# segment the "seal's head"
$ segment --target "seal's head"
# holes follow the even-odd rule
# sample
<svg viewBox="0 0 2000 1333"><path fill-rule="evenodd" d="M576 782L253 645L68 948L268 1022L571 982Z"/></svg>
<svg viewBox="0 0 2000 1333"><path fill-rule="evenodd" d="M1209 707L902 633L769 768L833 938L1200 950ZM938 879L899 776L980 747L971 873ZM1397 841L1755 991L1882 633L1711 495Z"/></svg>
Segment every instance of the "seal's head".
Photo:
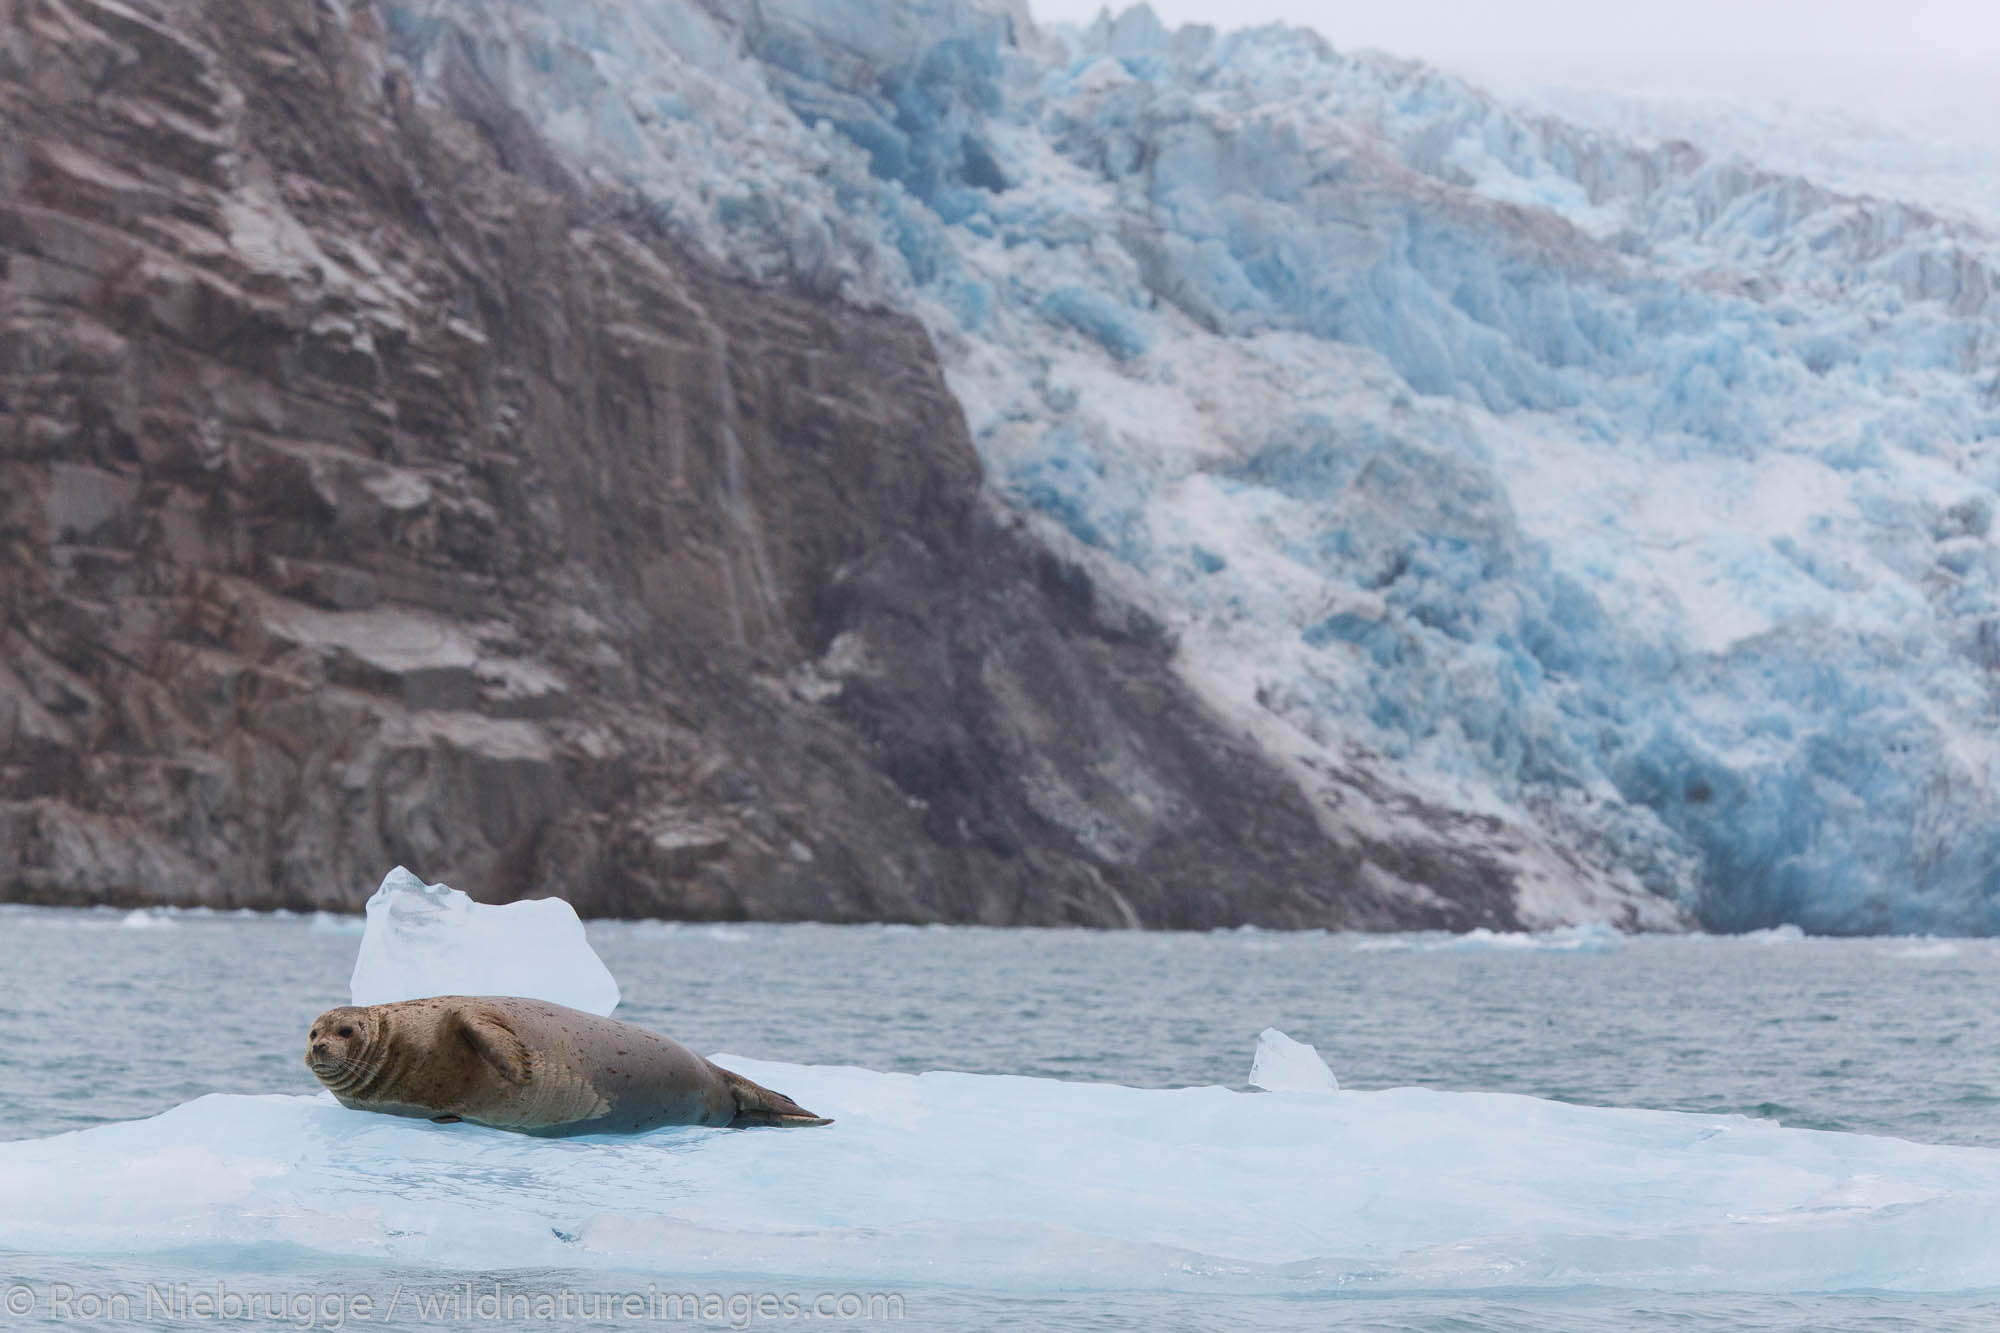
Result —
<svg viewBox="0 0 2000 1333"><path fill-rule="evenodd" d="M309 1030L305 1061L312 1072L326 1086L337 1093L358 1084L372 1068L367 1054L377 1034L378 1015L369 1009L361 1007L339 1007L325 1012L316 1019Z"/></svg>

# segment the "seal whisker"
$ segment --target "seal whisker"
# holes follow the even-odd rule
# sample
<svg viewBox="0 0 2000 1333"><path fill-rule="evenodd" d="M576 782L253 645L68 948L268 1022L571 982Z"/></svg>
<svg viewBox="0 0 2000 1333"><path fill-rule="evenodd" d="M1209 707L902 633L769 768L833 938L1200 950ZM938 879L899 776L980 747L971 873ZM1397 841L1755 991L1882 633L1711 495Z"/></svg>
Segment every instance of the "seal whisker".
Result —
<svg viewBox="0 0 2000 1333"><path fill-rule="evenodd" d="M328 1067L313 1066L313 1072L329 1089L338 1092L347 1088L359 1077L362 1071L357 1062L347 1057L343 1057Z"/></svg>

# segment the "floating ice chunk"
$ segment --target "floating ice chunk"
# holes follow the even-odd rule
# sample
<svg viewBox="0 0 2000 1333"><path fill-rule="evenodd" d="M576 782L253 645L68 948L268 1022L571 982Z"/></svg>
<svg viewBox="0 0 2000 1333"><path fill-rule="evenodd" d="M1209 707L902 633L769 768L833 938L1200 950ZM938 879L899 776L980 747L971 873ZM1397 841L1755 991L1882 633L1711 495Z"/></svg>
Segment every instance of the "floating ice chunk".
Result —
<svg viewBox="0 0 2000 1333"><path fill-rule="evenodd" d="M1568 953L1606 953L1620 948L1625 938L1616 928L1601 922L1587 922L1540 932L1496 932L1484 926L1459 934L1431 932L1427 933L1356 937L1351 947L1357 952L1389 952L1406 951L1429 952L1497 952L1520 951Z"/></svg>
<svg viewBox="0 0 2000 1333"><path fill-rule="evenodd" d="M1960 952L1959 947L1951 942L1938 940L1926 940L1906 945L1893 951L1891 957L1906 959L1944 959L1957 957Z"/></svg>
<svg viewBox="0 0 2000 1333"><path fill-rule="evenodd" d="M1482 951L1607 952L1619 946L1619 935L1615 928L1603 923L1584 923L1543 932L1496 932L1484 927L1426 942L1422 947L1428 950Z"/></svg>
<svg viewBox="0 0 2000 1333"><path fill-rule="evenodd" d="M1795 1129L1734 1117L1576 1106L1515 1095L1405 1089L1281 1097L1213 1087L1163 1090L951 1073L902 1075L715 1056L716 1061L836 1119L826 1129L785 1133L671 1128L634 1137L547 1141L468 1125L439 1125L343 1109L329 1096L211 1095L149 1120L0 1145L0 1253L65 1256L224 1253L243 1267L319 1260L436 1269L588 1269L843 1282L966 1284L1018 1290L1151 1290L1298 1294L1552 1286L1734 1291L1961 1290L2000 1288L2000 1151Z"/></svg>
<svg viewBox="0 0 2000 1333"><path fill-rule="evenodd" d="M125 915L119 923L126 929L158 929L175 927L179 924L168 911L160 910L134 909Z"/></svg>
<svg viewBox="0 0 2000 1333"><path fill-rule="evenodd" d="M312 934L333 935L361 935L365 933L366 919L352 916L316 910L309 919L308 929Z"/></svg>
<svg viewBox="0 0 2000 1333"><path fill-rule="evenodd" d="M1273 1027L1267 1027L1259 1037L1249 1078L1250 1085L1272 1092L1304 1092L1337 1091L1339 1086L1336 1078L1328 1065L1312 1045L1299 1042Z"/></svg>
<svg viewBox="0 0 2000 1333"><path fill-rule="evenodd" d="M1535 947L1544 951L1594 953L1612 952L1621 947L1626 937L1616 928L1605 922L1585 922L1534 933Z"/></svg>
<svg viewBox="0 0 2000 1333"><path fill-rule="evenodd" d="M608 1016L621 998L617 983L590 946L574 909L561 899L527 900L499 906L476 904L464 893L442 884L427 885L400 865L388 874L366 908L366 924L349 987L354 1005L376 1004L443 994L503 994L541 999Z"/></svg>

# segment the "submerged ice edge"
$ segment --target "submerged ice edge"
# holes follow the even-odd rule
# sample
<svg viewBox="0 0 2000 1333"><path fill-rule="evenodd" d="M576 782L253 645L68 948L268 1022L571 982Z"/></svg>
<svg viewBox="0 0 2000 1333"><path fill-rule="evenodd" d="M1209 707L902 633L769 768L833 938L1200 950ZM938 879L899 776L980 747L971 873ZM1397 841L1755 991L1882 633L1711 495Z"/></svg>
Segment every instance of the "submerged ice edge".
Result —
<svg viewBox="0 0 2000 1333"><path fill-rule="evenodd" d="M1514 1095L1423 1091L1255 1093L1213 1087L1157 1090L968 1074L893 1075L852 1068L776 1064L720 1053L717 1062L808 1100L836 1123L814 1134L686 1129L622 1138L546 1141L463 1125L441 1126L346 1110L324 1097L211 1095L153 1118L0 1145L0 1249L27 1255L229 1255L235 1267L294 1266L302 1256L459 1269L567 1268L832 1278L1001 1288L1309 1292L1586 1286L1773 1291L1986 1289L2000 1284L2000 1152L1780 1127L1740 1117L1582 1107Z"/></svg>

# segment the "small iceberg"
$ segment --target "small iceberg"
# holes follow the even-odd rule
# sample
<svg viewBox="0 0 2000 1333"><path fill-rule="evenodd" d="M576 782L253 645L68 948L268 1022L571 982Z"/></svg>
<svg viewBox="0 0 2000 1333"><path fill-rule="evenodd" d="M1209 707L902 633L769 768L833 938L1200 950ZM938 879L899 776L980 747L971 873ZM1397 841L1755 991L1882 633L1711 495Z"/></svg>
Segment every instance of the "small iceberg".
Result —
<svg viewBox="0 0 2000 1333"><path fill-rule="evenodd" d="M1275 1028L1266 1028L1259 1036L1249 1077L1251 1086L1272 1092L1315 1092L1338 1091L1339 1085L1334 1073L1312 1045L1299 1042Z"/></svg>
<svg viewBox="0 0 2000 1333"><path fill-rule="evenodd" d="M444 884L427 884L400 865L389 873L366 905L366 924L350 983L352 1004L369 1005L447 994L504 994L541 999L608 1016L621 999L618 985L588 942L581 921L570 904L559 899L525 900L498 906L482 905Z"/></svg>
<svg viewBox="0 0 2000 1333"><path fill-rule="evenodd" d="M1750 1118L1580 1106L1516 1095L1407 1088L1339 1093L1337 1078L1313 1048L1271 1027L1259 1036L1247 1093L1215 1086L1160 1090L1022 1077L789 1065L719 1052L714 1060L835 1118L811 1134L676 1127L636 1136L553 1140L348 1110L328 1095L208 1095L150 1119L0 1145L0 1251L30 1257L223 1255L242 1268L295 1266L302 1252L324 1262L457 1270L541 1269L670 1272L679 1280L761 1278L880 1284L949 1284L1003 1291L1151 1291L1288 1294L1586 1287L1746 1292L1955 1291L2000 1287L2000 1151L1796 1129ZM532 995L606 1013L619 993L568 906L551 901L490 908L397 870L371 902L352 983L357 1003L457 991Z"/></svg>
<svg viewBox="0 0 2000 1333"><path fill-rule="evenodd" d="M812 1134L675 1128L627 1138L539 1140L468 1125L443 1126L348 1110L326 1095L210 1095L153 1118L0 1146L0 1250L65 1257L228 1252L236 1265L295 1264L301 1251L326 1261L456 1269L562 1268L975 1286L1003 1290L1152 1290L1271 1293L1591 1286L1721 1291L1958 1290L2000 1287L2000 1152L1787 1128L1739 1117L1582 1107L1514 1095L1412 1089L1284 1097L1212 1087L1152 1090L1031 1078L788 1065L717 1053L717 1060L836 1119Z"/></svg>
<svg viewBox="0 0 2000 1333"><path fill-rule="evenodd" d="M1777 926L1743 932L1737 937L1743 941L1768 947L1787 946L1804 942L1809 938L1806 933L1798 924L1786 923Z"/></svg>
<svg viewBox="0 0 2000 1333"><path fill-rule="evenodd" d="M349 935L360 936L365 933L367 919L348 915L322 911L314 911L308 920L309 933L320 935L345 936Z"/></svg>
<svg viewBox="0 0 2000 1333"><path fill-rule="evenodd" d="M1435 932L1357 937L1352 946L1356 952L1505 952L1610 953L1622 947L1625 937L1614 927L1602 922L1589 922L1537 932L1497 932L1483 926L1458 934Z"/></svg>

